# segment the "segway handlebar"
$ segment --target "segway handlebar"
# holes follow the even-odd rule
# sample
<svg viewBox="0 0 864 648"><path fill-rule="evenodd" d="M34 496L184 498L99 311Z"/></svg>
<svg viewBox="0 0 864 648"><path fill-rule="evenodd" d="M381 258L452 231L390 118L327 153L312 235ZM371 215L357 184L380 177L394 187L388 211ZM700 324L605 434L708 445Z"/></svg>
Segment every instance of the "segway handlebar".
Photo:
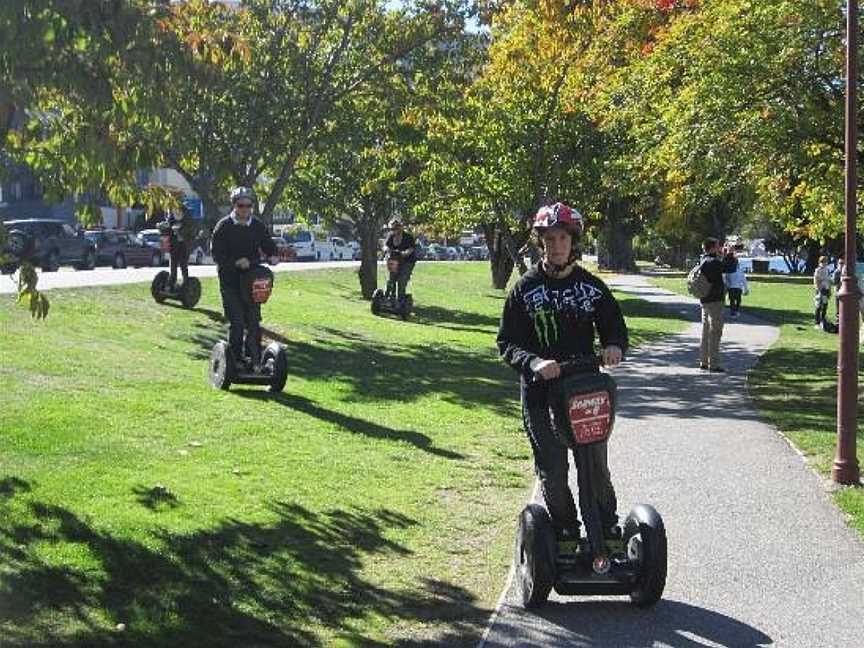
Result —
<svg viewBox="0 0 864 648"><path fill-rule="evenodd" d="M554 380L558 380L579 374L594 373L598 372L603 363L602 357L598 355L584 355L558 362L560 369L560 375ZM534 373L533 381L538 382L544 380L538 373Z"/></svg>

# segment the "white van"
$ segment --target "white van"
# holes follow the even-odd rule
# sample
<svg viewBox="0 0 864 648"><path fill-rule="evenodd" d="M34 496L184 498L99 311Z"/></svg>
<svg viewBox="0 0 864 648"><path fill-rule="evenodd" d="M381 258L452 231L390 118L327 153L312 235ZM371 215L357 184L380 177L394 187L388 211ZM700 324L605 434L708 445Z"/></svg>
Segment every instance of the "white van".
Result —
<svg viewBox="0 0 864 648"><path fill-rule="evenodd" d="M340 237L330 237L330 259L335 260L352 260L354 251L353 248Z"/></svg>
<svg viewBox="0 0 864 648"><path fill-rule="evenodd" d="M325 234L306 228L296 228L286 229L282 234L282 238L295 250L297 261L313 261L330 260L332 257L332 247L330 242Z"/></svg>

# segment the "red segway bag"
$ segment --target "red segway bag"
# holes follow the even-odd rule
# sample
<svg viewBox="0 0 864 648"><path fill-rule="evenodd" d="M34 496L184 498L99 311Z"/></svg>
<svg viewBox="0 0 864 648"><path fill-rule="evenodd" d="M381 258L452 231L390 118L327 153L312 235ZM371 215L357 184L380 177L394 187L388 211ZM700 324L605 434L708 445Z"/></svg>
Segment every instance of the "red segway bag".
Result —
<svg viewBox="0 0 864 648"><path fill-rule="evenodd" d="M397 258L391 257L386 262L388 272L393 273L398 273L400 262Z"/></svg>
<svg viewBox="0 0 864 648"><path fill-rule="evenodd" d="M249 270L247 279L251 301L254 304L263 304L267 302L272 292L274 281L274 276L271 270L267 267L258 265Z"/></svg>
<svg viewBox="0 0 864 648"><path fill-rule="evenodd" d="M578 374L559 379L550 388L550 399L555 431L562 443L569 447L588 445L607 441L614 425L617 387L613 378L604 372Z"/></svg>

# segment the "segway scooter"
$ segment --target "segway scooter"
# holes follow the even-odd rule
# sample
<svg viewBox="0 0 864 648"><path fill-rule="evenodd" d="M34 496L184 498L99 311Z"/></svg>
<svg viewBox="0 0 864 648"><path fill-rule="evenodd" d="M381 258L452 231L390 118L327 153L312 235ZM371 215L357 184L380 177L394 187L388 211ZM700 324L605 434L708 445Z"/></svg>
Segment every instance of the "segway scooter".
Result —
<svg viewBox="0 0 864 648"><path fill-rule="evenodd" d="M196 277L189 277L179 285L171 285L169 272L164 270L157 273L151 284L151 294L155 301L160 304L169 299L178 301L186 308L193 308L201 298L201 283ZM167 228L160 228L161 232L160 241L160 249L163 253L170 250L171 241L170 232Z"/></svg>
<svg viewBox="0 0 864 648"><path fill-rule="evenodd" d="M284 345L274 341L260 351L260 365L255 367L247 354L236 363L226 340L219 340L213 347L210 359L209 376L211 385L217 389L228 390L232 384L243 384L267 386L270 392L276 393L282 391L287 379L287 353ZM261 305L268 301L273 288L273 272L263 266L256 266L250 270L250 297L253 303Z"/></svg>
<svg viewBox="0 0 864 648"><path fill-rule="evenodd" d="M156 274L151 284L151 294L157 303L162 303L167 300L174 300L178 301L186 308L192 308L199 302L201 295L201 285L199 280L195 277L189 277L178 286L172 287L170 283L170 273L163 270Z"/></svg>
<svg viewBox="0 0 864 648"><path fill-rule="evenodd" d="M401 299L397 299L397 282L396 277L399 271L401 260L393 256L387 258L386 264L389 275L385 291L379 288L373 292L371 304L371 311L373 315L391 314L399 316L402 320L407 320L413 310L413 296L407 293Z"/></svg>
<svg viewBox="0 0 864 648"><path fill-rule="evenodd" d="M605 534L601 522L597 498L593 488L593 475L599 468L592 447L608 441L614 422L617 386L611 376L600 372L598 358L561 362L561 376L549 387L556 432L563 443L573 450L576 461L580 511L587 536L572 542L558 542L547 510L539 504L529 504L520 515L514 558L522 605L526 608L536 608L544 605L553 587L559 595L629 595L632 602L643 608L659 602L665 587L667 568L667 539L662 518L654 508L645 504L634 505L615 538Z"/></svg>

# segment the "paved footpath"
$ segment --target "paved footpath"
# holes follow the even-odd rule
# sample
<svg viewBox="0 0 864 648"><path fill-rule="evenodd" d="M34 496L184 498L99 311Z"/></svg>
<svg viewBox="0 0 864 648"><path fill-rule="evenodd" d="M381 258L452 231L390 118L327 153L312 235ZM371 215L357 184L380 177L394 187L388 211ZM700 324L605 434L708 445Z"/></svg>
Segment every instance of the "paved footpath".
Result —
<svg viewBox="0 0 864 648"><path fill-rule="evenodd" d="M150 267L117 269L100 267L93 270L76 271L69 267L63 267L57 272L44 273L37 269L39 276L38 287L41 291L64 288L75 288L95 286L105 286L136 283L150 283L157 272L168 269L167 267L155 268ZM276 273L338 268L359 268L359 262L349 261L330 261L324 262L282 263L269 267ZM214 264L189 266L190 275L201 278L217 276L217 268ZM1 275L0 280L0 294L11 294L17 292L17 275Z"/></svg>
<svg viewBox="0 0 864 648"><path fill-rule="evenodd" d="M685 332L639 351L614 372L619 385L619 413L610 448L610 466L623 516L635 502L653 503L663 516L669 540L669 572L664 598L653 609L639 610L626 598L562 598L553 593L549 603L538 612L525 612L519 607L512 582L481 646L485 648L542 646L593 647L697 647L864 648L864 545L832 502L826 485L774 429L760 421L747 395L745 373L778 336L776 328L746 316L726 323L721 350L728 374L708 374L697 370L700 324L694 323ZM699 311L694 301L652 287L640 276L625 276L612 283L622 290L667 303L676 315L695 321Z"/></svg>

